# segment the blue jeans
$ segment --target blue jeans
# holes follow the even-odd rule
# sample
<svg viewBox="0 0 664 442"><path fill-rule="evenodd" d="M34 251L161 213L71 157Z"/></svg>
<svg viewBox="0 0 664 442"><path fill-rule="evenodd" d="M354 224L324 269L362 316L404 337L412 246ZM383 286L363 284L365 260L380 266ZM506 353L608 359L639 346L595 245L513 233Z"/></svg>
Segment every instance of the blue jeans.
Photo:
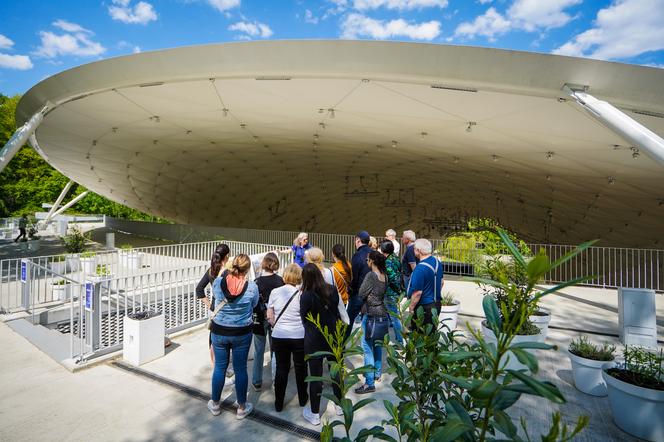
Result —
<svg viewBox="0 0 664 442"><path fill-rule="evenodd" d="M262 383L263 369L264 357L266 342L266 336L254 334L253 336L254 350L254 357L252 373L252 383L255 385L261 385Z"/></svg>
<svg viewBox="0 0 664 442"><path fill-rule="evenodd" d="M364 336L367 336L366 328L367 316L363 314L362 323L363 337L361 340L361 344L364 351L364 364L374 366L374 372L365 373L365 381L368 386L374 386L375 378L381 376L382 368L382 348L380 344L367 342Z"/></svg>
<svg viewBox="0 0 664 442"><path fill-rule="evenodd" d="M403 344L403 337L401 333L402 327L398 314L398 309L397 305L388 302L386 305L389 314L389 318L394 330L395 339L398 343Z"/></svg>
<svg viewBox="0 0 664 442"><path fill-rule="evenodd" d="M232 358L233 368L235 372L235 386L237 402L243 406L246 402L248 383L247 360L252 337L251 332L244 335L236 336L225 336L212 333L212 343L215 355L215 362L212 380L212 394L211 399L217 403L220 399L222 390L224 386L226 371L228 367L232 349Z"/></svg>

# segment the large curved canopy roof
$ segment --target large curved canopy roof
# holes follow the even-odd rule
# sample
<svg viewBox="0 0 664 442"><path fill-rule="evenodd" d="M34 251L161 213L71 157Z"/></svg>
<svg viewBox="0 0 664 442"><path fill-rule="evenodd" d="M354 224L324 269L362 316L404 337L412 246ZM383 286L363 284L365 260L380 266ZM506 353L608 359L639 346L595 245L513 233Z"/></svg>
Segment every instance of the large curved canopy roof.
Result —
<svg viewBox="0 0 664 442"><path fill-rule="evenodd" d="M186 223L269 229L297 229L345 233L364 228L378 233L387 227L412 228L419 234L436 236L468 216L491 216L531 240L565 243L597 238L610 245L653 246L664 233L664 184L662 167L595 120L565 96L561 89L566 82L588 86L590 94L609 102L662 137L664 132L664 70L584 59L482 48L387 42L342 41L261 41L178 48L105 60L70 69L36 84L21 100L17 113L20 124L45 105L50 108L35 136L52 165L77 182L102 195L148 213Z"/></svg>

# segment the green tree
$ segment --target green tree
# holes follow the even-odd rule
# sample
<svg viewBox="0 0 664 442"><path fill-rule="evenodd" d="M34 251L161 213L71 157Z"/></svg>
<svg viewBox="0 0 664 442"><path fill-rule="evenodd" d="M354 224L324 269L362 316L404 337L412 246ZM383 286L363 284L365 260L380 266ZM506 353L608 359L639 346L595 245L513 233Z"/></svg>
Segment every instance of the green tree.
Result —
<svg viewBox="0 0 664 442"><path fill-rule="evenodd" d="M40 205L45 202L54 202L69 179L53 168L28 146L23 146L4 170L0 174L0 217L15 216L43 210ZM150 215L146 214L109 200L97 194L91 192L71 208L71 212L98 214L103 214L120 218L144 220L155 219ZM15 114L17 105L20 99L19 95L8 97L0 94L0 146L4 145L16 130ZM76 185L70 192L70 199L86 190L83 186Z"/></svg>

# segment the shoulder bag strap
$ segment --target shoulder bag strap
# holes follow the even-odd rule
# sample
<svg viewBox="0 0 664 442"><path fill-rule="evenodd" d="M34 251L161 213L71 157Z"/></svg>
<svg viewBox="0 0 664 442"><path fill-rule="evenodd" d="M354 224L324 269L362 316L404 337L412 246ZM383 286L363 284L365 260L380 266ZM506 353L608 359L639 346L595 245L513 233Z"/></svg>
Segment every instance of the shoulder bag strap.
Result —
<svg viewBox="0 0 664 442"><path fill-rule="evenodd" d="M271 327L275 328L278 321L284 313L288 307L291 302L297 294L299 291L299 289L296 289L296 290L290 298L280 313L277 317L273 326Z"/></svg>
<svg viewBox="0 0 664 442"><path fill-rule="evenodd" d="M436 300L437 296L437 272L439 265L437 258L436 261L436 268L425 262L420 263L426 266L433 271L434 293L434 301Z"/></svg>
<svg viewBox="0 0 664 442"><path fill-rule="evenodd" d="M337 273L340 277L343 282L344 282L344 286L346 290L347 293L348 291L348 285L345 278L341 275L341 274L335 267L331 267L332 271ZM336 287L336 281L333 273L333 280Z"/></svg>

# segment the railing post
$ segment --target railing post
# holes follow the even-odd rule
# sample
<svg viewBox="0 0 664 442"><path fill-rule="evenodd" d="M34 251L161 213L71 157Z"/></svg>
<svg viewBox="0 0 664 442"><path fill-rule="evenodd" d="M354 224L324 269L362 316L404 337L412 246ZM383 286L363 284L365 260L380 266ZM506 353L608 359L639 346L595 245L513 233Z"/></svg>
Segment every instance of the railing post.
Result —
<svg viewBox="0 0 664 442"><path fill-rule="evenodd" d="M92 352L100 348L101 335L100 337L101 323L101 282L94 282L86 281L85 286L85 298L84 302L85 318L85 325L86 329L85 338L85 342Z"/></svg>
<svg viewBox="0 0 664 442"><path fill-rule="evenodd" d="M20 264L20 281L22 285L21 290L21 306L23 310L27 311L30 309L31 289L31 275L32 271L31 260L27 258L22 258Z"/></svg>

